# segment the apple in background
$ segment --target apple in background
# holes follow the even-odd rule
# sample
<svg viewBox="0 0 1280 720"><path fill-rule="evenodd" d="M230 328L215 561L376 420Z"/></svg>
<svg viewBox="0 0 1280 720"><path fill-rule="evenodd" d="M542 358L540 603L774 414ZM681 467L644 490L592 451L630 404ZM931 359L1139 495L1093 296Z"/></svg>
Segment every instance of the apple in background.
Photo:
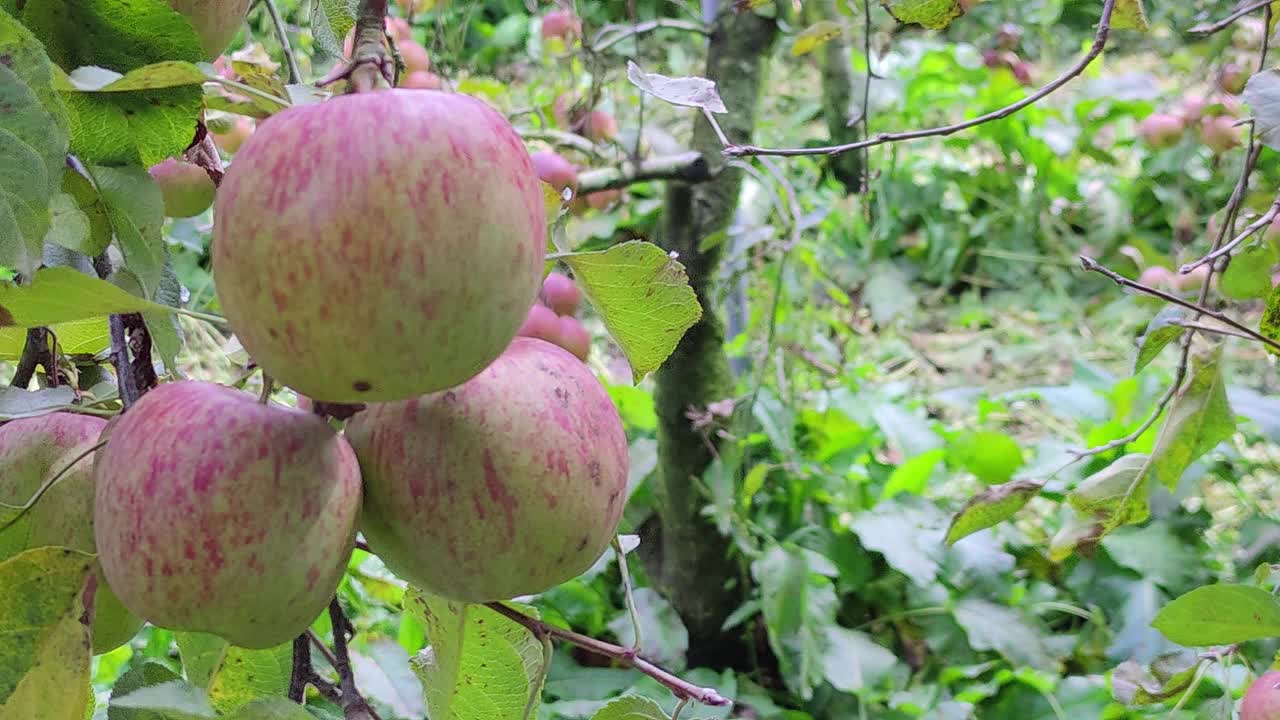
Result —
<svg viewBox="0 0 1280 720"><path fill-rule="evenodd" d="M529 309L525 320L516 336L537 338L552 343L559 344L559 319L555 312L541 303L536 303Z"/></svg>
<svg viewBox="0 0 1280 720"><path fill-rule="evenodd" d="M166 216L177 218L193 217L202 213L213 204L216 190L212 180L204 169L194 164L172 158L168 158L148 169L150 174L158 184L163 199Z"/></svg>
<svg viewBox="0 0 1280 720"><path fill-rule="evenodd" d="M374 404L348 421L346 433L359 459L366 493L359 526L373 549L394 573L428 592L464 602L496 601L543 591L579 575L593 564L614 538L626 498L628 448L621 420L608 393L583 362L562 348L535 338L517 337L499 358L464 385L397 403Z"/></svg>
<svg viewBox="0 0 1280 720"><path fill-rule="evenodd" d="M196 32L208 59L212 60L225 50L244 22L251 0L167 0L172 9L186 18Z"/></svg>
<svg viewBox="0 0 1280 720"><path fill-rule="evenodd" d="M610 207L622 199L622 191L619 189L612 189L599 191L585 195L584 198L587 204L592 208L598 210L604 210Z"/></svg>
<svg viewBox="0 0 1280 720"><path fill-rule="evenodd" d="M541 26L541 34L544 39L559 38L567 44L582 33L581 20L570 11L563 9L555 9L543 16Z"/></svg>
<svg viewBox="0 0 1280 720"><path fill-rule="evenodd" d="M546 247L545 197L523 141L505 117L482 101L463 94L426 90L389 90L338 96L321 103L297 105L271 117L243 146L225 175L217 196L211 255L217 292L224 314L247 353L279 382L322 403L363 403L404 399L458 385L488 366L509 345L541 287ZM331 152L359 139L361 153Z"/></svg>
<svg viewBox="0 0 1280 720"><path fill-rule="evenodd" d="M417 71L416 72L408 73L401 78L398 87L409 89L439 90L443 87L443 83L440 77L431 72Z"/></svg>
<svg viewBox="0 0 1280 720"><path fill-rule="evenodd" d="M1217 85L1222 91L1232 95L1237 95L1242 93L1250 75L1249 71L1237 63L1228 63L1220 69L1217 78Z"/></svg>
<svg viewBox="0 0 1280 720"><path fill-rule="evenodd" d="M1140 138L1150 147L1159 149L1174 146L1179 142L1185 129L1182 120L1172 115L1165 113L1153 113L1145 118L1138 124L1137 131Z"/></svg>
<svg viewBox="0 0 1280 720"><path fill-rule="evenodd" d="M567 276L560 273L552 272L544 279L540 297L541 302L550 308L556 315L569 316L575 315L581 302L581 291L573 280Z"/></svg>
<svg viewBox="0 0 1280 720"><path fill-rule="evenodd" d="M530 158L539 179L553 186L558 192L563 192L565 188L569 188L576 192L578 183L577 170L573 163L557 153L550 151L539 151L531 154Z"/></svg>
<svg viewBox="0 0 1280 720"><path fill-rule="evenodd" d="M95 498L94 533L104 574L124 606L150 622L166 629L212 633L245 648L269 648L298 637L328 604L344 572L354 544L356 520L361 502L361 477L352 448L323 419L301 410L259 403L253 395L211 383L187 381L160 385L146 394L113 425L94 463Z"/></svg>
<svg viewBox="0 0 1280 720"><path fill-rule="evenodd" d="M1175 273L1175 285L1176 289L1184 291L1198 290L1202 285L1209 272L1209 267L1206 265L1200 265L1186 274L1180 273Z"/></svg>
<svg viewBox="0 0 1280 720"><path fill-rule="evenodd" d="M591 346L591 335L581 321L571 316L563 316L558 318L559 326L558 330L559 340L558 344L584 362L589 358Z"/></svg>
<svg viewBox="0 0 1280 720"><path fill-rule="evenodd" d="M416 72L428 72L431 66L429 56L426 49L421 45L411 40L398 44L397 49L405 65L405 72L409 74Z"/></svg>
<svg viewBox="0 0 1280 720"><path fill-rule="evenodd" d="M565 128L569 128L571 124L571 114L576 103L576 99L567 94L560 94L554 101L552 107L552 115L558 127Z"/></svg>
<svg viewBox="0 0 1280 720"><path fill-rule="evenodd" d="M606 111L598 110L592 110L583 117L578 132L585 137L595 142L601 142L613 139L618 133L618 126L614 117Z"/></svg>
<svg viewBox="0 0 1280 720"><path fill-rule="evenodd" d="M228 154L235 154L243 143L255 132L255 122L250 118L242 116L235 116L223 131L216 131L213 125L209 126L209 131L213 138L216 145Z"/></svg>
<svg viewBox="0 0 1280 720"><path fill-rule="evenodd" d="M1203 117L1198 128L1201 141L1208 147L1216 153L1221 154L1237 147L1241 144L1241 129L1235 126L1235 120L1229 116Z"/></svg>
<svg viewBox="0 0 1280 720"><path fill-rule="evenodd" d="M93 456L79 458L97 443L108 423L100 418L70 413L54 413L37 417L13 420L0 426L0 503L15 507L26 503L40 487L62 471L61 479L49 488L35 505L0 530L0 561L32 548L54 545L95 554ZM142 626L143 621L126 610L103 577L100 563L95 562L92 569L99 580L93 595L92 645L95 655L108 652L130 640Z"/></svg>
<svg viewBox="0 0 1280 720"><path fill-rule="evenodd" d="M413 42L413 34L412 27L406 19L395 17L388 17L386 20L386 27L387 31L397 43Z"/></svg>
<svg viewBox="0 0 1280 720"><path fill-rule="evenodd" d="M1154 265L1145 269L1138 278L1138 282L1144 285L1158 289L1165 290L1177 289L1180 282L1176 273L1172 270L1163 266Z"/></svg>
<svg viewBox="0 0 1280 720"><path fill-rule="evenodd" d="M1196 122L1203 116L1212 103L1207 97L1198 93L1188 92L1180 101L1174 114L1186 125Z"/></svg>
<svg viewBox="0 0 1280 720"><path fill-rule="evenodd" d="M1250 686L1245 693L1240 705L1240 720L1280 720L1280 671L1271 670L1258 677Z"/></svg>

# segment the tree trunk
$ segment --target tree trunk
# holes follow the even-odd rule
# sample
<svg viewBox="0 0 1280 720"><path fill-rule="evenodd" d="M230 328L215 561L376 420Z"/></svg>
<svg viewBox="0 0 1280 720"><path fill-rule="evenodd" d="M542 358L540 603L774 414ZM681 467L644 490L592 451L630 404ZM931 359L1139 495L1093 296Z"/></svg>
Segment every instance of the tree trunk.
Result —
<svg viewBox="0 0 1280 720"><path fill-rule="evenodd" d="M715 436L693 428L686 412L733 395L733 384L724 347L724 326L711 301L720 248L698 252L700 240L728 226L736 207L742 182L741 170L727 169L712 181L694 186L672 183L668 184L661 242L677 254L704 309L703 318L688 331L674 353L656 373L659 457L657 491L660 528L657 581L690 630L690 664L734 664L742 657L725 657L733 650L719 638L722 623L741 601L741 591L726 587L735 575L728 542L699 512L707 501L696 484L713 458L708 443L718 442ZM709 41L706 77L715 81L729 112L717 117L727 136L734 142L750 142L769 53L776 33L774 22L749 12L738 14L725 10ZM724 167L720 141L704 118L696 126L692 145L715 167Z"/></svg>
<svg viewBox="0 0 1280 720"><path fill-rule="evenodd" d="M843 34L822 46L820 59L823 97L823 114L829 136L829 144L847 144L861 139L860 125L849 125L850 119L860 120L862 97L858 96L855 109L853 93L854 89L851 67L851 44L846 35ZM828 158L828 165L833 175L853 194L860 193L863 180L863 155L858 152L848 152ZM834 0L824 0L819 3L806 4L811 9L811 21L840 17Z"/></svg>

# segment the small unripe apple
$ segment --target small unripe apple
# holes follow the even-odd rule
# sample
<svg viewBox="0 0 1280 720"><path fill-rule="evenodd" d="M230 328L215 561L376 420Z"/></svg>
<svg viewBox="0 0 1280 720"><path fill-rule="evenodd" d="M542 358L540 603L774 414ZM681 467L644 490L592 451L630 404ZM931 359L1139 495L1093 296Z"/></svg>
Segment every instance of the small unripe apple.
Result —
<svg viewBox="0 0 1280 720"><path fill-rule="evenodd" d="M215 187L207 172L202 168L194 164L172 158L168 158L148 169L150 174L158 184L163 198L165 214L170 217L179 218L193 217L202 213L212 205L215 197Z"/></svg>
<svg viewBox="0 0 1280 720"><path fill-rule="evenodd" d="M196 33L206 53L207 59L212 60L225 50L240 28L245 19L251 0L168 0L170 7L187 19Z"/></svg>
<svg viewBox="0 0 1280 720"><path fill-rule="evenodd" d="M607 141L615 137L618 133L618 126L614 117L607 112L600 110L592 110L583 117L578 133L595 142Z"/></svg>
<svg viewBox="0 0 1280 720"><path fill-rule="evenodd" d="M1149 287L1166 290L1173 289L1177 287L1179 283L1176 273L1171 269L1157 265L1146 268L1138 278L1138 282Z"/></svg>
<svg viewBox="0 0 1280 720"><path fill-rule="evenodd" d="M69 413L55 413L38 417L13 420L0 427L0 502L10 506L20 506L27 502L39 488L60 472L66 471L28 511L0 530L0 562L31 548L54 545L97 554L94 538L94 488L92 455L71 463L96 444L108 422L100 418ZM92 567L99 580L93 595L92 645L94 654L105 653L127 642L141 628L143 621L126 610L103 577L101 565L96 561Z"/></svg>
<svg viewBox="0 0 1280 720"><path fill-rule="evenodd" d="M395 17L388 17L386 20L386 30L397 43L404 43L413 41L413 32L411 26L406 19Z"/></svg>
<svg viewBox="0 0 1280 720"><path fill-rule="evenodd" d="M541 301L558 315L569 316L575 315L581 302L581 292L576 283L568 277L560 273L552 272L544 279L540 297Z"/></svg>
<svg viewBox="0 0 1280 720"><path fill-rule="evenodd" d="M516 334L521 337L534 337L552 343L559 344L559 319L555 312L541 303L535 303L529 310L523 324Z"/></svg>
<svg viewBox="0 0 1280 720"><path fill-rule="evenodd" d="M531 154L530 158L539 179L555 187L557 191L562 192L568 187L576 192L578 183L576 166L558 153L547 151L539 151Z"/></svg>
<svg viewBox="0 0 1280 720"><path fill-rule="evenodd" d="M249 355L279 382L322 402L354 403L403 399L461 384L493 361L513 339L540 287L547 239L543 192L523 142L505 117L475 97L438 91L391 89L379 92L347 94L316 104L297 105L270 117L245 144L226 173L217 196L211 254L217 294L227 320ZM358 141L359 153L335 151Z"/></svg>
<svg viewBox="0 0 1280 720"><path fill-rule="evenodd" d="M543 38L560 38L567 43L577 36L581 35L582 27L580 19L569 10L557 9L549 12L543 16L541 27L541 34Z"/></svg>
<svg viewBox="0 0 1280 720"><path fill-rule="evenodd" d="M619 189L612 189L595 192L585 195L585 199L588 205L593 209L602 210L606 209L622 199L622 191Z"/></svg>
<svg viewBox="0 0 1280 720"><path fill-rule="evenodd" d="M1280 720L1280 671L1271 670L1258 677L1250 686L1243 697L1240 707L1240 720Z"/></svg>
<svg viewBox="0 0 1280 720"><path fill-rule="evenodd" d="M584 362L588 359L591 347L591 337L589 332L580 320L571 316L563 316L559 319L559 345L573 354Z"/></svg>
<svg viewBox="0 0 1280 720"><path fill-rule="evenodd" d="M625 501L628 463L626 436L617 411L606 391L584 363L562 348L537 339L517 337L497 361L466 383L445 391L397 403L375 404L348 421L346 433L359 458L365 485L365 500L360 526L371 547L395 574L429 592L468 603L494 601L543 591L582 573L601 555L615 535Z"/></svg>
<svg viewBox="0 0 1280 720"><path fill-rule="evenodd" d="M231 123L230 127L223 132L215 132L211 126L210 131L216 145L228 154L235 154L242 144L254 133L255 127L253 120L243 116L237 116Z"/></svg>
<svg viewBox="0 0 1280 720"><path fill-rule="evenodd" d="M1235 122L1231 117L1223 116L1202 118L1199 127L1199 133L1202 142L1215 153L1220 154L1235 148L1241 144L1241 130L1235 126Z"/></svg>
<svg viewBox="0 0 1280 720"><path fill-rule="evenodd" d="M125 607L158 626L172 630L208 632L245 648L270 648L298 636L328 604L344 572L354 545L356 519L361 501L361 482L357 461L349 445L319 417L301 410L260 403L248 393L209 383L187 381L160 385L143 396L113 427L95 461L95 536L104 574Z"/></svg>
<svg viewBox="0 0 1280 720"><path fill-rule="evenodd" d="M1153 113L1142 120L1138 125L1137 130L1140 138L1149 146L1153 148L1166 148L1177 144L1183 135L1184 129L1183 122L1175 116L1165 113Z"/></svg>
<svg viewBox="0 0 1280 720"><path fill-rule="evenodd" d="M1191 270L1189 273L1177 273L1175 276L1175 288L1182 291L1197 290L1203 285L1205 279L1209 273L1209 267L1206 265L1201 265Z"/></svg>
<svg viewBox="0 0 1280 720"><path fill-rule="evenodd" d="M1202 94L1188 92L1180 101L1175 115L1183 121L1184 125L1188 126L1200 120L1212 103Z"/></svg>
<svg viewBox="0 0 1280 720"><path fill-rule="evenodd" d="M408 73L400 79L398 87L409 89L438 90L442 88L443 84L441 78L433 73L421 71Z"/></svg>
<svg viewBox="0 0 1280 720"><path fill-rule="evenodd" d="M1222 91L1232 95L1237 95L1242 93L1250 75L1249 71L1237 63L1227 63L1220 70L1217 77L1217 85Z"/></svg>
<svg viewBox="0 0 1280 720"><path fill-rule="evenodd" d="M416 72L428 72L431 66L429 56L426 49L421 45L411 40L400 44L396 47L405 65L405 72L409 74Z"/></svg>

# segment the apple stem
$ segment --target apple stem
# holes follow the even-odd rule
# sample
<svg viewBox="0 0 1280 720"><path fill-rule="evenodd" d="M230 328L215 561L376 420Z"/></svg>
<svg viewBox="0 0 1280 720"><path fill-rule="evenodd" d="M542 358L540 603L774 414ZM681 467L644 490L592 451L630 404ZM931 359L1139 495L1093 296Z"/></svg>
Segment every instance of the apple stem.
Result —
<svg viewBox="0 0 1280 720"><path fill-rule="evenodd" d="M627 648L554 626L532 617L499 602L489 602L484 606L523 626L539 639L547 637L561 640L601 656L611 658L621 665L634 668L647 675L666 687L680 700L693 700L709 706L727 706L732 703L714 688L700 687L682 679L637 654L634 648Z"/></svg>
<svg viewBox="0 0 1280 720"><path fill-rule="evenodd" d="M350 92L363 92L377 89L394 84L395 66L386 49L386 19L388 7L388 0L361 0L354 36L352 59L348 73Z"/></svg>

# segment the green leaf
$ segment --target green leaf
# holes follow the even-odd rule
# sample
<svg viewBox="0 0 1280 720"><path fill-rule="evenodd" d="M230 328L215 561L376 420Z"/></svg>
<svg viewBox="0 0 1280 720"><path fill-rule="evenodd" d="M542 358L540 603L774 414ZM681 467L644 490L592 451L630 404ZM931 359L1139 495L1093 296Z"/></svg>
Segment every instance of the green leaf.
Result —
<svg viewBox="0 0 1280 720"><path fill-rule="evenodd" d="M431 643L429 652L420 654L414 663L414 670L423 685L429 716L435 720L522 720L533 685L542 677L542 645L527 629L483 606L453 602L412 589L405 596L405 610L423 622Z"/></svg>
<svg viewBox="0 0 1280 720"><path fill-rule="evenodd" d="M838 601L830 579L811 572L805 551L793 545L772 544L752 565L751 571L760 588L762 610L770 645L778 659L782 674L789 688L805 699L813 698L813 689L824 679L823 659L827 650L826 630L834 624Z"/></svg>
<svg viewBox="0 0 1280 720"><path fill-rule="evenodd" d="M50 227L43 241L77 251L87 247L91 234L90 219L80 207L75 198L66 193L60 192L53 196L49 204L50 216Z"/></svg>
<svg viewBox="0 0 1280 720"><path fill-rule="evenodd" d="M354 28L357 8L355 0L311 0L311 13L310 26L317 44L328 54L338 56L342 54L343 41L347 33Z"/></svg>
<svg viewBox="0 0 1280 720"><path fill-rule="evenodd" d="M182 666L188 680L195 685L202 688L208 688L227 654L230 644L221 638L210 634L191 632L177 632L175 638L182 662Z"/></svg>
<svg viewBox="0 0 1280 720"><path fill-rule="evenodd" d="M145 169L138 167L91 167L89 172L95 184L125 260L125 267L132 272L142 286L145 298L153 298L163 276L167 255L162 234L164 215L163 199L158 186Z"/></svg>
<svg viewBox="0 0 1280 720"><path fill-rule="evenodd" d="M1251 640L1280 636L1280 601L1269 592L1249 585L1219 584L1197 588L1175 599L1163 607L1151 624L1171 641L1184 646L1224 645Z"/></svg>
<svg viewBox="0 0 1280 720"><path fill-rule="evenodd" d="M152 165L184 151L194 136L196 122L202 108L203 91L199 85L152 90L103 93L70 92L63 95L71 114L71 150L85 162L101 165Z"/></svg>
<svg viewBox="0 0 1280 720"><path fill-rule="evenodd" d="M1260 320L1259 330L1262 335L1274 341L1280 341L1280 285L1271 290L1267 297L1263 314ZM1273 354L1280 354L1280 352L1265 344L1264 349Z"/></svg>
<svg viewBox="0 0 1280 720"><path fill-rule="evenodd" d="M54 388L44 388L33 391L7 386L0 386L0 421L4 421L47 414L66 408L76 399L75 392L72 388L65 386Z"/></svg>
<svg viewBox="0 0 1280 720"><path fill-rule="evenodd" d="M1119 458L1110 465L1080 482L1068 495L1067 500L1072 507L1083 516L1101 524L1107 531L1123 525L1138 523L1146 520L1150 512L1147 496L1150 473L1149 463L1150 456L1143 454L1131 454Z"/></svg>
<svg viewBox="0 0 1280 720"><path fill-rule="evenodd" d="M702 310L682 265L655 245L640 240L618 244L604 251L569 255L564 260L572 269L583 292L603 318L604 324L623 351L632 367L634 380L638 381L662 364L674 350L686 331L701 318Z"/></svg>
<svg viewBox="0 0 1280 720"><path fill-rule="evenodd" d="M158 89L203 84L208 78L205 72L192 63L179 61L164 61L136 68L122 74L109 69L95 66L80 67L66 75L59 74L54 77L54 88L65 92L121 92Z"/></svg>
<svg viewBox="0 0 1280 720"><path fill-rule="evenodd" d="M1162 681L1133 660L1127 660L1115 668L1111 679L1114 697L1126 705L1151 705L1161 703L1185 692L1197 674L1197 665L1193 664Z"/></svg>
<svg viewBox="0 0 1280 720"><path fill-rule="evenodd" d="M1224 382L1217 357L1202 364L1197 363L1190 380L1179 392L1167 414L1151 453L1151 471L1155 479L1171 489L1175 487L1186 469L1190 464L1220 443L1231 438L1236 426L1235 417L1227 401Z"/></svg>
<svg viewBox="0 0 1280 720"><path fill-rule="evenodd" d="M1233 256L1227 268L1221 277L1220 288L1223 294L1230 299L1242 301L1266 297L1272 290L1271 270L1277 261L1275 246L1268 241L1253 247L1247 248Z"/></svg>
<svg viewBox="0 0 1280 720"><path fill-rule="evenodd" d="M250 650L233 646L229 647L221 664L208 687L209 701L218 712L227 713L254 700L287 694L292 670L292 642L264 650Z"/></svg>
<svg viewBox="0 0 1280 720"><path fill-rule="evenodd" d="M1015 609L976 597L967 596L956 602L953 611L956 622L963 628L971 647L976 650L992 650L1001 654L1016 667L1028 666L1045 671L1056 671L1058 662L1046 641L1048 633L1038 622Z"/></svg>
<svg viewBox="0 0 1280 720"><path fill-rule="evenodd" d="M86 175L68 167L63 171L61 188L62 193L72 198L88 224L88 232L81 242L73 245L63 242L64 238L46 238L74 251L93 257L105 252L114 237L114 233L107 209L93 184Z"/></svg>
<svg viewBox="0 0 1280 720"><path fill-rule="evenodd" d="M112 687L112 696L122 698L142 688L162 685L181 680L179 676L159 662L150 661L134 667L118 679ZM163 720L167 717L164 713L147 709L137 709L109 705L107 712L108 720Z"/></svg>
<svg viewBox="0 0 1280 720"><path fill-rule="evenodd" d="M49 229L48 203L60 180L67 147L67 136L61 132L54 118L29 86L8 66L0 63L0 264L15 268L24 275L31 274L40 263L44 237Z"/></svg>
<svg viewBox="0 0 1280 720"><path fill-rule="evenodd" d="M112 695L108 713L109 720L122 717L128 720L194 720L217 717L203 690L180 680L171 680L157 685L147 685L131 691L126 694ZM123 710L134 711L124 715L117 714Z"/></svg>
<svg viewBox="0 0 1280 720"><path fill-rule="evenodd" d="M1138 349L1132 374L1137 374L1149 364L1170 343L1180 338L1188 329L1173 323L1186 319L1186 310L1178 306L1169 305L1162 309L1149 323L1143 335L1138 341Z"/></svg>
<svg viewBox="0 0 1280 720"><path fill-rule="evenodd" d="M613 699L598 710L591 716L591 720L669 720L669 717L656 702L651 699L635 695L625 695Z"/></svg>
<svg viewBox="0 0 1280 720"><path fill-rule="evenodd" d="M284 698L276 698L258 700L243 707L229 716L227 720L315 720L314 716L307 712L303 707Z"/></svg>
<svg viewBox="0 0 1280 720"><path fill-rule="evenodd" d="M1256 73L1249 78L1243 92L1243 98L1249 106L1254 122L1255 136L1266 146L1274 150L1280 149L1280 71L1272 68Z"/></svg>
<svg viewBox="0 0 1280 720"><path fill-rule="evenodd" d="M838 691L852 693L878 685L898 664L898 658L893 652L876 643L866 634L830 624L824 631L824 647L821 660L823 676Z"/></svg>
<svg viewBox="0 0 1280 720"><path fill-rule="evenodd" d="M1113 13L1111 24L1113 29L1131 29L1143 31L1149 30L1149 26L1145 11L1143 0L1117 0Z"/></svg>
<svg viewBox="0 0 1280 720"><path fill-rule="evenodd" d="M82 720L93 696L80 690L88 686L90 675L90 647L89 628L80 622L84 611L83 594L94 556L60 547L40 547L18 554L0 564L0 608L6 609L0 616L0 717L17 719Z"/></svg>
<svg viewBox="0 0 1280 720"><path fill-rule="evenodd" d="M918 24L928 29L935 30L945 29L955 19L965 13L958 0L881 0L882 6L901 24Z"/></svg>
<svg viewBox="0 0 1280 720"><path fill-rule="evenodd" d="M57 339L59 351L69 355L93 355L107 348L110 342L108 321L104 316L56 324L49 327ZM0 361L15 361L21 357L26 339L26 328L4 327L0 329Z"/></svg>
<svg viewBox="0 0 1280 720"><path fill-rule="evenodd" d="M918 495L923 493L931 476L938 464L945 458L946 452L941 449L933 449L911 458L895 468L887 480L881 493L881 500L887 500L902 492Z"/></svg>
<svg viewBox="0 0 1280 720"><path fill-rule="evenodd" d="M1032 480L1019 480L1008 483L989 487L971 498L961 510L955 515L947 532L945 543L952 545L960 539L1009 519L1039 493L1043 486L1043 482Z"/></svg>
<svg viewBox="0 0 1280 720"><path fill-rule="evenodd" d="M99 66L122 72L160 61L184 61L195 63L206 59L199 40L190 23L162 0L42 0L26 3L19 19L42 41L50 58L64 68Z"/></svg>
<svg viewBox="0 0 1280 720"><path fill-rule="evenodd" d="M804 55L812 52L838 37L842 34L842 29L839 24L830 20L820 20L799 33L792 44L790 52L793 57Z"/></svg>
<svg viewBox="0 0 1280 720"><path fill-rule="evenodd" d="M0 55L9 58L5 65L17 75L37 97L54 122L54 134L65 143L69 128L66 108L59 94L51 86L57 71L46 53L43 45L28 28L12 16L0 9Z"/></svg>
<svg viewBox="0 0 1280 720"><path fill-rule="evenodd" d="M54 267L38 270L30 286L21 286L11 283L0 283L0 328L9 327L27 328L45 326L120 313L166 311L165 307L134 296L107 282L66 267Z"/></svg>

